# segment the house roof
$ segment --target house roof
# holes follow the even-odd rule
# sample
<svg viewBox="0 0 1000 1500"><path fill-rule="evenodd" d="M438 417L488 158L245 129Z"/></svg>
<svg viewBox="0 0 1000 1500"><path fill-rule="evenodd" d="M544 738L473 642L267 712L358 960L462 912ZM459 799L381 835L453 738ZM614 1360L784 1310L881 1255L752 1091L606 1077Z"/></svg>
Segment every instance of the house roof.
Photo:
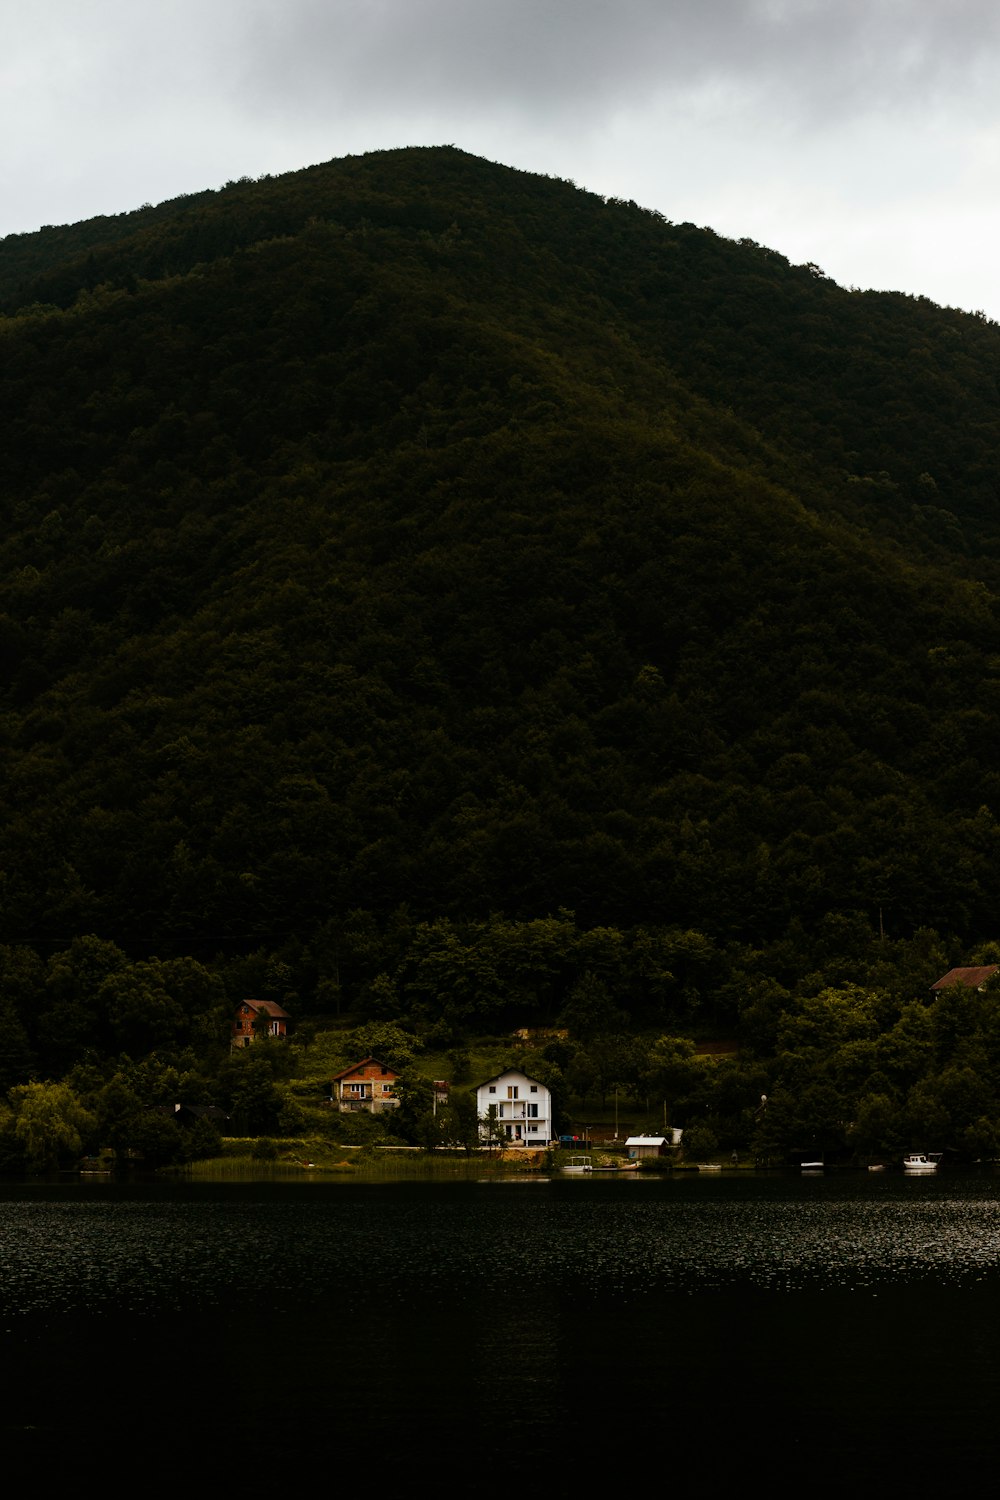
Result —
<svg viewBox="0 0 1000 1500"><path fill-rule="evenodd" d="M193 1118L200 1119L204 1118L219 1123L227 1122L230 1116L218 1106L203 1106L175 1103L150 1106L150 1112L160 1114L172 1119L183 1122Z"/></svg>
<svg viewBox="0 0 1000 1500"><path fill-rule="evenodd" d="M521 1069L515 1068L507 1068L501 1072L486 1079L476 1086L477 1089L493 1084L504 1078L512 1076L522 1078L531 1084L541 1087L546 1087L541 1081L529 1075Z"/></svg>
<svg viewBox="0 0 1000 1500"><path fill-rule="evenodd" d="M967 967L957 967L950 970L940 979L931 986L932 990L936 991L955 985L960 985L972 989L978 989L1000 970L1000 965L992 964L991 965Z"/></svg>
<svg viewBox="0 0 1000 1500"><path fill-rule="evenodd" d="M279 1005L275 1002L264 1000L245 999L240 1004L248 1007L256 1012L262 1011L275 1018L290 1018L288 1013Z"/></svg>
<svg viewBox="0 0 1000 1500"><path fill-rule="evenodd" d="M636 1146L640 1145L661 1146L668 1144L666 1137L662 1136L640 1135L628 1137L626 1140L626 1146Z"/></svg>
<svg viewBox="0 0 1000 1500"><path fill-rule="evenodd" d="M369 1055L337 1074L333 1075L332 1082L336 1082L346 1078L368 1065L374 1065L384 1070L394 1078L399 1078L399 1074L380 1059Z"/></svg>

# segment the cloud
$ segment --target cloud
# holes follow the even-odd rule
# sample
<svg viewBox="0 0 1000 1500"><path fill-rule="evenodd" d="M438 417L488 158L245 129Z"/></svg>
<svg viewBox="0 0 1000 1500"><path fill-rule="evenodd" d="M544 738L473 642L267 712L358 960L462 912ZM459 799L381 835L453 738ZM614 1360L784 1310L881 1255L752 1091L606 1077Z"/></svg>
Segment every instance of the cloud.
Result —
<svg viewBox="0 0 1000 1500"><path fill-rule="evenodd" d="M680 98L714 91L722 102L751 103L823 130L847 115L918 110L954 89L990 102L995 75L989 61L1000 40L1000 12L982 0L867 0L642 0L336 0L292 0L276 5L259 0L246 15L240 92L247 107L327 114L449 110L465 115L517 111L526 119L590 114L599 129L605 114L627 100L635 107L670 93Z"/></svg>
<svg viewBox="0 0 1000 1500"><path fill-rule="evenodd" d="M749 235L797 258L820 261L838 280L895 285L968 306L988 305L993 279L968 236L994 235L998 172L1000 8L983 0L347 0L33 0L32 6L7 7L0 67L0 232L126 209L249 174L280 171L376 148L447 141L512 166L551 173L735 235Z"/></svg>

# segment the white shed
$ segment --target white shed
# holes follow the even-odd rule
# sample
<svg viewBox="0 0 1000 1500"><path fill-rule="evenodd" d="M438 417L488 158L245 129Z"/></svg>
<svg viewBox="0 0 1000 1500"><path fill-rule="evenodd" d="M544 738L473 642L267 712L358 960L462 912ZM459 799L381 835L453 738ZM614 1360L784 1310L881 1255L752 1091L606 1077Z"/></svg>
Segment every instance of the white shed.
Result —
<svg viewBox="0 0 1000 1500"><path fill-rule="evenodd" d="M670 1147L679 1145L682 1135L682 1130L674 1128L664 1135L648 1135L642 1134L628 1137L625 1144L629 1158L638 1159L665 1155Z"/></svg>

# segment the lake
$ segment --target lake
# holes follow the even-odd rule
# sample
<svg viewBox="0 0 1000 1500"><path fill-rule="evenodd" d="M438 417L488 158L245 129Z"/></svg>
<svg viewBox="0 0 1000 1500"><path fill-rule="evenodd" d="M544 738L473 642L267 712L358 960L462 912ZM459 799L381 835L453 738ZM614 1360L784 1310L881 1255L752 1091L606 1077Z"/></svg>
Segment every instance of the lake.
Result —
<svg viewBox="0 0 1000 1500"><path fill-rule="evenodd" d="M995 1472L1000 1381L1000 1178L986 1170L910 1179L899 1174L814 1177L742 1174L545 1180L114 1184L104 1181L0 1185L0 1320L4 1475L99 1485L104 1496L149 1488L267 1494L283 1489L536 1491L542 1500L650 1487L831 1495L846 1486L909 1494L972 1493L976 1475Z"/></svg>

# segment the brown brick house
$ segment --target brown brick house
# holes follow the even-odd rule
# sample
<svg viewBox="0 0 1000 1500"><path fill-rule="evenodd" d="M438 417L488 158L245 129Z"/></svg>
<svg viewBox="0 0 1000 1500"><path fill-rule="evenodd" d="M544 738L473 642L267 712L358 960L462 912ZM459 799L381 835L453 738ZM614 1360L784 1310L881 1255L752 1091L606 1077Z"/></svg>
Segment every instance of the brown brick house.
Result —
<svg viewBox="0 0 1000 1500"><path fill-rule="evenodd" d="M381 1060L369 1056L341 1072L332 1079L332 1096L342 1113L363 1110L375 1113L388 1108L398 1107L399 1102L394 1093L395 1085L399 1080L399 1075Z"/></svg>
<svg viewBox="0 0 1000 1500"><path fill-rule="evenodd" d="M272 1037L285 1037L290 1016L276 1002L246 999L238 1006L232 1025L232 1048L248 1047L263 1034Z"/></svg>

